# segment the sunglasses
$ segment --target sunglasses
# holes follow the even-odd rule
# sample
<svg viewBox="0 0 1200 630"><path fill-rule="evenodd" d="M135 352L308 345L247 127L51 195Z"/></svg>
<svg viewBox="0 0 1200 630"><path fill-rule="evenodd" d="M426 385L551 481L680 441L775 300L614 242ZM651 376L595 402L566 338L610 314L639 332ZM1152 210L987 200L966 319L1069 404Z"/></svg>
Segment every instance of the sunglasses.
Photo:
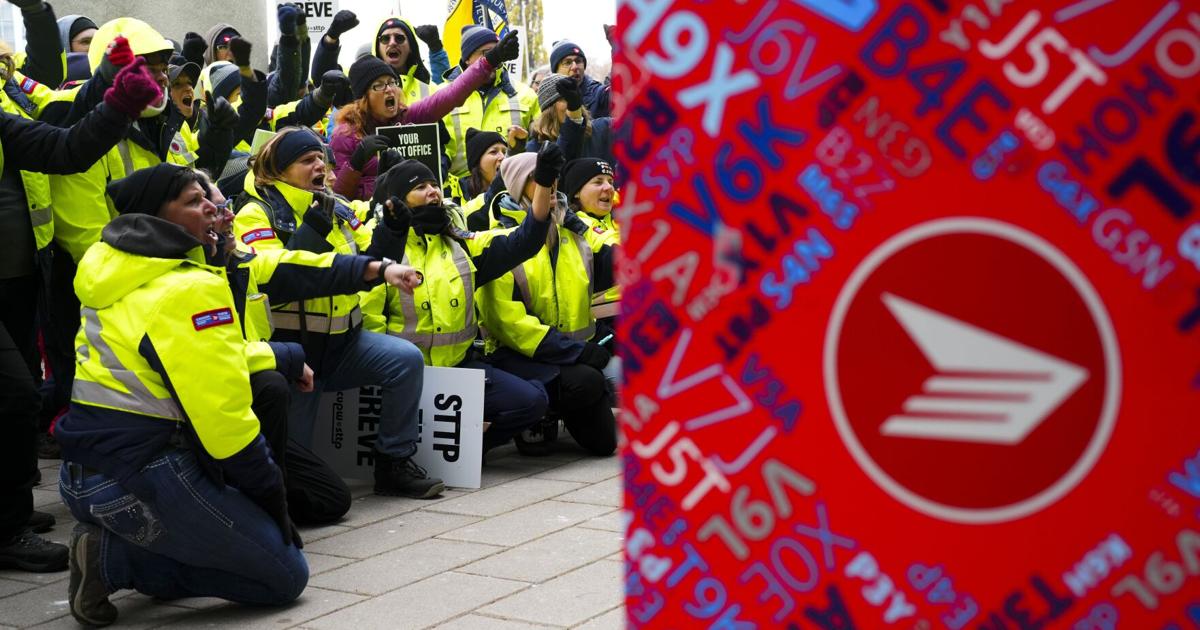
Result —
<svg viewBox="0 0 1200 630"><path fill-rule="evenodd" d="M398 44L403 44L406 40L406 36L401 33L395 33L391 34L383 34L378 37L378 42L381 44L386 44L393 40Z"/></svg>

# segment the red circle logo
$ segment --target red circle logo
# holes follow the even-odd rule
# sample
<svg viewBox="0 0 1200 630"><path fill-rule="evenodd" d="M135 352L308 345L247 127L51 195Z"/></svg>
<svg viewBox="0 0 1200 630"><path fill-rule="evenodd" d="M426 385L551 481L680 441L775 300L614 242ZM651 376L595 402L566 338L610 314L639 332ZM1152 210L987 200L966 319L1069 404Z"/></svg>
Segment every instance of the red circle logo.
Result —
<svg viewBox="0 0 1200 630"><path fill-rule="evenodd" d="M1120 396L1120 354L1108 314L1091 283L1061 251L1032 233L1003 222L979 218L951 218L912 226L875 249L853 272L836 301L827 332L824 355L826 393L837 430L860 466L891 496L921 513L954 522L991 523L1024 517L1051 505L1078 484L1094 466L1112 433Z"/></svg>

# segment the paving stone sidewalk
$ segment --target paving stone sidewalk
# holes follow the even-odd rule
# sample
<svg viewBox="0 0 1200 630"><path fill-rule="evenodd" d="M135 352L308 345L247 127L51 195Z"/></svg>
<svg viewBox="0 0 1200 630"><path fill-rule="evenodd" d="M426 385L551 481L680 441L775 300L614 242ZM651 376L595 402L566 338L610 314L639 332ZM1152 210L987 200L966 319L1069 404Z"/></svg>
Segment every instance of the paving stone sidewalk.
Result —
<svg viewBox="0 0 1200 630"><path fill-rule="evenodd" d="M346 518L338 524L301 530L311 575L306 592L290 607L268 609L240 606L217 599L197 598L164 603L126 590L112 596L120 612L118 628L293 628L324 629L421 628L508 630L543 628L623 629L624 623L620 512L621 490L619 458L590 458L569 439L560 441L553 457L521 458L510 445L489 453L481 490L449 490L439 499L426 501L374 496L368 484L351 485L356 500ZM0 628L79 628L66 607L68 572L42 574L0 570ZM53 513L59 524L45 536L56 542L67 543L74 523L57 494L58 461L42 460L43 484L33 491L36 509Z"/></svg>

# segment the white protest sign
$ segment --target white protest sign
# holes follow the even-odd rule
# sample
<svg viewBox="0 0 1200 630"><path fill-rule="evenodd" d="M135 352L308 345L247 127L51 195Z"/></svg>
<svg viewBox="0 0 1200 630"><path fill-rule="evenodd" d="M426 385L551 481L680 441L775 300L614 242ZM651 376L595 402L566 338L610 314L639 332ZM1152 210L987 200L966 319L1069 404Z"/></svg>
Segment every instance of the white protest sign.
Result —
<svg viewBox="0 0 1200 630"><path fill-rule="evenodd" d="M321 0L289 1L277 0L276 5L291 4L300 6L304 12L310 37L315 40L323 36L332 23L334 17L339 10L340 0Z"/></svg>
<svg viewBox="0 0 1200 630"><path fill-rule="evenodd" d="M484 370L431 367L426 366L424 374L424 383L419 411L419 436L415 461L435 477L441 478L448 487L479 489L482 454ZM382 406L382 389L376 386L368 386L355 390L327 393L322 396L316 420L313 439L313 451L343 478L373 480L374 463L372 447L376 438Z"/></svg>

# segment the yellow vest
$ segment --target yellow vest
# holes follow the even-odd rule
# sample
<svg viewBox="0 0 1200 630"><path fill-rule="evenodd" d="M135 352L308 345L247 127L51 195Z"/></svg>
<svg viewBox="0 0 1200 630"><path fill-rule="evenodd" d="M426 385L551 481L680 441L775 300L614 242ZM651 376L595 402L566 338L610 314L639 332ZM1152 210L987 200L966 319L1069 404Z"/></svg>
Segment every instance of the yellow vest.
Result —
<svg viewBox="0 0 1200 630"><path fill-rule="evenodd" d="M549 249L544 247L533 257L503 276L479 289L477 293L482 323L488 331L487 348L489 352L501 344L531 358L551 327L573 340L586 341L594 336L596 323L591 311L593 255L606 245L612 245L608 237L589 228L582 236L560 226L556 228L559 234L557 263L552 266ZM520 300L513 300L514 288Z"/></svg>
<svg viewBox="0 0 1200 630"><path fill-rule="evenodd" d="M506 137L510 126L519 125L528 130L540 112L536 93L522 83L513 82L516 95L511 97L501 91L489 102L485 110L482 98L478 91L473 91L462 105L452 110L444 119L450 138L446 146L446 153L452 157L450 172L461 179L470 175L466 162L465 133L470 128L496 132Z"/></svg>
<svg viewBox="0 0 1200 630"><path fill-rule="evenodd" d="M48 174L35 172L19 171L23 184L29 210L37 250L42 249L54 239L54 214ZM14 72L14 76L6 81L18 87L28 99L33 111L20 107L5 91L0 90L0 109L7 113L28 119L35 119L39 116L45 104L54 99L53 90L23 75L19 72ZM3 154L0 148L0 168L3 168Z"/></svg>
<svg viewBox="0 0 1200 630"><path fill-rule="evenodd" d="M616 221L612 213L599 219L592 216L585 212L582 211L575 213L591 228L598 226L605 230L612 235L615 244L620 244L620 236L619 225ZM594 304L601 304L620 301L621 292L620 287L615 285L606 291L596 295L593 301Z"/></svg>
<svg viewBox="0 0 1200 630"><path fill-rule="evenodd" d="M106 194L106 183L123 178L133 171L154 166L162 162L156 154L127 139L123 139L100 160L85 172L71 175L49 175L52 197L60 200L54 211L54 240L71 254L76 263L80 262L88 248L99 241L103 227L118 214ZM187 166L195 159L181 133L177 133L167 154L167 162Z"/></svg>
<svg viewBox="0 0 1200 630"><path fill-rule="evenodd" d="M273 208L254 185L253 173L248 171L245 182L246 203L237 212L234 222L234 234L244 244L258 250L284 249L285 245L281 239L275 221L294 222L295 229L300 227L303 215L312 203L313 194L278 181L271 186L282 195L289 208ZM363 322L357 293L305 300L303 304L304 330L319 334L339 334L347 332ZM370 246L373 228L368 201L350 201L338 198L353 214L352 220L335 217L334 226L326 238L336 253L357 254ZM272 307L271 321L276 329L301 331L301 304L288 303ZM292 217L280 216L276 212L290 212Z"/></svg>
<svg viewBox="0 0 1200 630"><path fill-rule="evenodd" d="M82 301L82 324L76 338L77 360L72 402L179 422L186 413L206 451L220 460L239 452L259 435L259 422L251 410L251 395L244 342L223 269L204 264L201 248L193 248L186 259L165 259L134 255L101 243L89 249L80 262L74 285ZM140 349L147 339L170 380L170 387Z"/></svg>

